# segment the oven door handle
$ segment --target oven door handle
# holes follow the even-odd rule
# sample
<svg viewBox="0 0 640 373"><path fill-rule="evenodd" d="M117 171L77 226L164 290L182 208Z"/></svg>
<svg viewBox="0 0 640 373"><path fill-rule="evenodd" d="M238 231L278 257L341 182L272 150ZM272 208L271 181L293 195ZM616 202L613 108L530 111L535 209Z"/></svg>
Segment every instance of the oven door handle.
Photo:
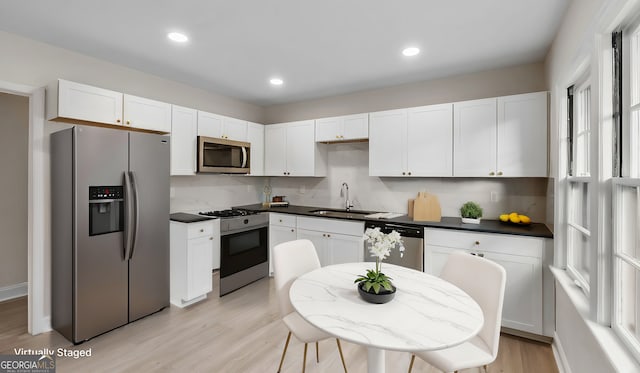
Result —
<svg viewBox="0 0 640 373"><path fill-rule="evenodd" d="M264 224L266 225L256 225L248 227L245 227L233 230L225 231L221 231L221 236L234 235L232 234L242 233L254 230L265 229L263 228L268 228L268 224Z"/></svg>

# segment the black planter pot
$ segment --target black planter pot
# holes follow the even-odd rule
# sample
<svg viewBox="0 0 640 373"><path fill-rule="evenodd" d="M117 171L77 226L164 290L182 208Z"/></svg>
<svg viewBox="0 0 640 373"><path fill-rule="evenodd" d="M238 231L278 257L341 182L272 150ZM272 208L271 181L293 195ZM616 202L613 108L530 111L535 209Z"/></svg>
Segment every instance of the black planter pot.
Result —
<svg viewBox="0 0 640 373"><path fill-rule="evenodd" d="M361 282L358 285L358 291L361 298L370 303L378 304L382 304L386 303L390 301L394 298L396 291L396 287L391 284L392 290L380 289L380 292L376 294L372 287L369 293L363 289L365 283Z"/></svg>

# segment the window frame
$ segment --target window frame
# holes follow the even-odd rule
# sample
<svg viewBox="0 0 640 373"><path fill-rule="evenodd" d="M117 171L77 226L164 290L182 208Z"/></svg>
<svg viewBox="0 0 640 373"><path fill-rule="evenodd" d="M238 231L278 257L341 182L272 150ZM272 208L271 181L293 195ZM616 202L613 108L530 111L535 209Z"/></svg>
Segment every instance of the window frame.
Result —
<svg viewBox="0 0 640 373"><path fill-rule="evenodd" d="M625 253L624 244L628 242L623 231L623 221L626 210L629 206L624 203L622 194L625 188L640 188L640 156L637 151L640 146L640 118L637 119L636 128L634 132L631 114L636 113L640 117L640 16L622 28L622 63L621 80L622 84L621 139L622 155L619 166L621 172L621 176L613 178L612 183L612 291L613 295L611 301L611 328L636 358L640 362L640 297L637 292L640 287L640 257L634 258ZM623 326L623 307L624 279L622 267L626 264L630 265L635 274L635 334ZM640 222L640 199L635 207L636 220ZM640 251L640 237L636 230L635 249ZM631 46L634 41L636 46Z"/></svg>
<svg viewBox="0 0 640 373"><path fill-rule="evenodd" d="M592 210L594 206L594 175L591 171L594 151L593 102L592 86L590 76L590 67L586 67L586 72L572 85L567 90L567 164L564 202L565 216L565 268L569 275L588 297L590 296L592 283L591 279L593 271L596 269L592 259L592 252L596 249L592 233ZM573 192L575 186L581 187L587 194L581 198L586 200L586 210L581 214L585 219L581 222L576 221L575 212L578 204L575 200ZM586 146L587 153L585 157L579 158L579 137L586 135L587 141L582 143ZM579 254L574 250L578 247L573 241L575 234L581 235L584 244L579 248ZM580 162L587 162L589 172L576 175L580 166ZM585 111L579 101L584 99L584 93L588 91L588 107ZM585 274L584 266L578 265L577 260L584 263L585 259L590 265ZM586 130L580 121L584 119L586 114L588 121Z"/></svg>

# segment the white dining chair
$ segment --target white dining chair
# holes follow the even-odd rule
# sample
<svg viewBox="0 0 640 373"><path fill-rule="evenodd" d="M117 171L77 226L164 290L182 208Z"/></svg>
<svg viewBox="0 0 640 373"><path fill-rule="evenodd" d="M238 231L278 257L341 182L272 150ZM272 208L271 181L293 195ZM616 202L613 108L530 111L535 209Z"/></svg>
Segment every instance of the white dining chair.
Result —
<svg viewBox="0 0 640 373"><path fill-rule="evenodd" d="M441 350L415 352L412 356L409 368L409 373L411 372L416 356L444 372L456 372L461 369L483 366L485 373L488 365L495 360L498 352L503 304L506 280L506 273L504 268L496 263L481 257L459 251L451 254L442 271L440 277L462 289L478 303L484 313L484 323L479 333L472 339L460 345Z"/></svg>
<svg viewBox="0 0 640 373"><path fill-rule="evenodd" d="M315 327L302 318L294 309L290 301L289 294L290 287L296 278L321 266L313 243L308 240L296 240L278 244L273 250L274 277L277 295L282 319L289 330L277 373L281 371L289 342L292 334L299 340L304 343L304 351L302 372L305 372L306 359L308 343L316 342L316 358L319 363L318 341L331 338L332 336ZM347 372L340 341L336 338L338 348L345 373Z"/></svg>

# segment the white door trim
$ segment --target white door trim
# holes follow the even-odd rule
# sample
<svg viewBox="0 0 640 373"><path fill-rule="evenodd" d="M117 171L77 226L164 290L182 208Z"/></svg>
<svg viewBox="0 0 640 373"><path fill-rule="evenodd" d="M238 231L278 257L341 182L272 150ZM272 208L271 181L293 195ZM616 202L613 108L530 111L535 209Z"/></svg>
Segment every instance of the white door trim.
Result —
<svg viewBox="0 0 640 373"><path fill-rule="evenodd" d="M50 292L46 287L44 262L45 254L45 224L48 219L45 203L46 192L44 182L45 160L44 147L45 97L45 88L36 87L0 81L0 91L7 93L29 97L28 182L28 332L33 335L51 330L50 319L50 310L44 310L45 295Z"/></svg>

